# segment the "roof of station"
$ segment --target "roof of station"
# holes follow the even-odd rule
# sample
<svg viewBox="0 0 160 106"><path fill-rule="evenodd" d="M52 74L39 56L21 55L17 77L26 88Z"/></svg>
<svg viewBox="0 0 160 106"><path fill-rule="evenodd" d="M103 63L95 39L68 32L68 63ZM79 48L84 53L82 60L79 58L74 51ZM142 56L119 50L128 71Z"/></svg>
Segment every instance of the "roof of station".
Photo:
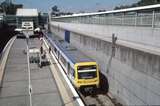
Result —
<svg viewBox="0 0 160 106"><path fill-rule="evenodd" d="M25 17L37 17L38 15L38 10L36 9L17 9L16 16Z"/></svg>

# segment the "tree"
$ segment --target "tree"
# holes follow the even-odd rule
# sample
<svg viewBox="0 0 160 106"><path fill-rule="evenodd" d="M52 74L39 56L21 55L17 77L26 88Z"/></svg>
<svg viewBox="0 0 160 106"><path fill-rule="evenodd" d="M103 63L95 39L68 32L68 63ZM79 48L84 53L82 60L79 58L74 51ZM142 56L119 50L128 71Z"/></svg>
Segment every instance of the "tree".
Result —
<svg viewBox="0 0 160 106"><path fill-rule="evenodd" d="M141 0L136 3L134 3L130 5L125 5L117 6L114 8L115 10L118 9L131 8L131 7L144 6L148 5L159 4L160 2L160 0Z"/></svg>
<svg viewBox="0 0 160 106"><path fill-rule="evenodd" d="M99 9L101 10L98 10L98 12L105 12L107 10L103 9Z"/></svg>
<svg viewBox="0 0 160 106"><path fill-rule="evenodd" d="M55 16L59 16L60 14L60 10L59 10L57 5L56 5L52 7L52 11L51 14Z"/></svg>
<svg viewBox="0 0 160 106"><path fill-rule="evenodd" d="M52 12L50 13L54 16L67 15L72 15L74 13L70 12L63 12L59 10L57 5L56 5L52 7Z"/></svg>
<svg viewBox="0 0 160 106"><path fill-rule="evenodd" d="M10 2L8 2L7 0L3 2L0 4L0 6L2 10L2 12L5 12L6 14L10 14L14 15L16 12L17 8L22 8L24 6L21 4L14 4Z"/></svg>
<svg viewBox="0 0 160 106"><path fill-rule="evenodd" d="M56 5L52 7L52 12L59 12L58 6Z"/></svg>
<svg viewBox="0 0 160 106"><path fill-rule="evenodd" d="M142 0L138 2L137 5L140 6L151 5L160 3L160 0Z"/></svg>

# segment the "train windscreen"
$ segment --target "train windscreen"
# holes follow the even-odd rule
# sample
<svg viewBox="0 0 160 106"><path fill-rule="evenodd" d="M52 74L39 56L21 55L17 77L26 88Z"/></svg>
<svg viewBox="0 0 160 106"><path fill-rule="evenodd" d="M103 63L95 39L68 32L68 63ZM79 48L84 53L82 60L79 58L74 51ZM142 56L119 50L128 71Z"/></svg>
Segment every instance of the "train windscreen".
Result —
<svg viewBox="0 0 160 106"><path fill-rule="evenodd" d="M78 72L78 79L89 79L96 78L97 77L96 66L97 65L93 65L91 66L78 66L78 70L77 68Z"/></svg>

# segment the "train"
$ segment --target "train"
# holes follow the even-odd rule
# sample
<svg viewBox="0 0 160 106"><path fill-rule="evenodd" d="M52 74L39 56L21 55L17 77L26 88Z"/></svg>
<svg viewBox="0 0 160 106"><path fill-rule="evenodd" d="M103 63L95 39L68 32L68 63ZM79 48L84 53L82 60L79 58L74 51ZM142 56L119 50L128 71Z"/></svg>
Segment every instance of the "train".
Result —
<svg viewBox="0 0 160 106"><path fill-rule="evenodd" d="M49 43L51 47L51 50L55 56L58 61L61 65L65 72L68 77L73 85L78 89L91 88L99 88L99 71L98 64L94 60L87 56L79 50L77 49L73 46L67 42L59 38L58 37L51 34L48 36L46 36L46 38Z"/></svg>

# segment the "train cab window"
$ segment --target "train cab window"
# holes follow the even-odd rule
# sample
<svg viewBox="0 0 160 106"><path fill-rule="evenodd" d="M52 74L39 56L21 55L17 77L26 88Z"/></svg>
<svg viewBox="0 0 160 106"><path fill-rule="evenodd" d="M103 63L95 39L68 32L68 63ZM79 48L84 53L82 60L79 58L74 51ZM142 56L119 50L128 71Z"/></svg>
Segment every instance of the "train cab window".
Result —
<svg viewBox="0 0 160 106"><path fill-rule="evenodd" d="M96 66L97 65L93 65L89 66L79 66L77 67L78 73L78 79L87 79L96 78L97 77Z"/></svg>

